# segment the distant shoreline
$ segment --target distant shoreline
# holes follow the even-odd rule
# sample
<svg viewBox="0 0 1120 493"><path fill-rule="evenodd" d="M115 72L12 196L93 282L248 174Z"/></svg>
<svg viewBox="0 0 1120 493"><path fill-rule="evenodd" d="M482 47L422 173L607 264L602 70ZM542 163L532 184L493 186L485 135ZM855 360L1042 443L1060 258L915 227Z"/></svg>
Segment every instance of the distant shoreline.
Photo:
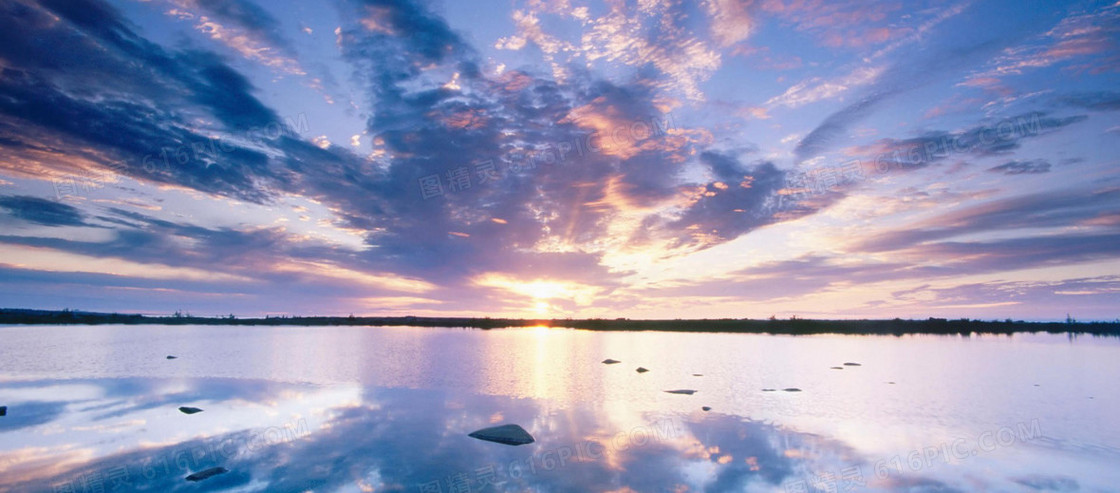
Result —
<svg viewBox="0 0 1120 493"><path fill-rule="evenodd" d="M326 316L245 318L223 317L199 317L179 314L163 317L127 314L19 309L0 309L0 325L101 325L106 324L149 325L300 326L407 326L493 329L541 326L603 331L645 331L803 335L819 334L884 335L926 334L945 335L1035 333L1103 335L1120 337L1120 322L1061 322L987 321L964 319L880 320L745 319L651 320L623 319L522 319L454 317L332 317Z"/></svg>

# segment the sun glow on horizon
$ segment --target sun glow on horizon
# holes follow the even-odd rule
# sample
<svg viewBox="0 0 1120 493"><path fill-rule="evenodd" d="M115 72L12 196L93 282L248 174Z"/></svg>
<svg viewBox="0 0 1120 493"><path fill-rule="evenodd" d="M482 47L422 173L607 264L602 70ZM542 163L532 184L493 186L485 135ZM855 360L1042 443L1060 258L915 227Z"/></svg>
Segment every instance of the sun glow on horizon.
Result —
<svg viewBox="0 0 1120 493"><path fill-rule="evenodd" d="M593 301L599 288L575 282L543 278L531 280L523 280L509 275L496 273L488 273L475 278L474 284L478 286L494 288L525 298L524 311L542 317L555 312L556 308L551 301L557 300L571 302L579 305L588 305Z"/></svg>
<svg viewBox="0 0 1120 493"><path fill-rule="evenodd" d="M547 315L551 307L548 302L541 300L543 301L537 301L534 306L534 310L537 314L542 316Z"/></svg>

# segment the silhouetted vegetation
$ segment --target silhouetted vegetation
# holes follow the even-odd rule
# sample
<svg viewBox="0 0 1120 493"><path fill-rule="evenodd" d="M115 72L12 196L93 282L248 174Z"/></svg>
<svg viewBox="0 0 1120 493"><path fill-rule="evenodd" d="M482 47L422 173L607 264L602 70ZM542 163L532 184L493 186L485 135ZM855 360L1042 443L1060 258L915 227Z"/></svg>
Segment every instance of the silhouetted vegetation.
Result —
<svg viewBox="0 0 1120 493"><path fill-rule="evenodd" d="M1120 321L1106 322L1079 322L1069 318L1064 322L991 321L933 318L922 320L816 320L793 317L787 320L773 317L766 320L746 319L657 320L611 319L524 319L437 317L391 317L267 316L263 318L237 318L232 315L221 317L198 317L178 312L171 316L157 317L134 314L98 313L66 310L56 311L17 309L0 309L0 324L110 324L284 326L387 326L454 327L487 329L543 326L605 331L652 331L748 333L807 335L814 334L893 335L916 334L964 335L972 334L1059 333L1120 336Z"/></svg>

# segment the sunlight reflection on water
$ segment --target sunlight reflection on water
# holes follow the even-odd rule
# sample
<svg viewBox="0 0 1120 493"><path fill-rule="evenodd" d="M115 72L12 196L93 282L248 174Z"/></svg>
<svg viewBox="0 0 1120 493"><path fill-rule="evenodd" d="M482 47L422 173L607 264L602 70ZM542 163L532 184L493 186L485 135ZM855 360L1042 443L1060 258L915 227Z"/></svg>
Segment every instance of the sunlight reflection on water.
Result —
<svg viewBox="0 0 1120 493"><path fill-rule="evenodd" d="M1112 465L1120 455L1120 426L1112 418L1120 397L1114 377L1120 369L1117 340L1043 335L964 337L918 336L787 336L640 332L616 333L540 328L505 330L333 327L0 327L0 404L10 408L0 421L0 487L20 491L80 491L99 483L105 491L266 489L270 491L449 491L466 483L472 491L577 490L834 491L921 489L1111 488L1120 478ZM519 423L537 439L533 444L513 448L467 438L468 432L501 423ZM183 481L187 474L218 465L230 471L196 484ZM178 406L197 406L205 411L187 417ZM692 396L665 393L671 389L697 390Z"/></svg>

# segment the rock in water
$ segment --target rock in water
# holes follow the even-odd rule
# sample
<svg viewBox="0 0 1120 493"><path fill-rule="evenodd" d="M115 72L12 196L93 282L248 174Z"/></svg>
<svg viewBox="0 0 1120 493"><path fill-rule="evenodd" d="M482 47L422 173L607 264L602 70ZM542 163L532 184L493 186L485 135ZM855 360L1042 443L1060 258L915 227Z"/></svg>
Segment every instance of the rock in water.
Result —
<svg viewBox="0 0 1120 493"><path fill-rule="evenodd" d="M196 482L204 480L217 475L229 472L228 470L223 467L213 467L190 475L185 478L188 481Z"/></svg>
<svg viewBox="0 0 1120 493"><path fill-rule="evenodd" d="M764 392L772 392L776 390L776 389L769 388L765 388L761 390Z"/></svg>
<svg viewBox="0 0 1120 493"><path fill-rule="evenodd" d="M643 368L645 367L639 367L635 370L639 373L649 372L648 371L650 370Z"/></svg>
<svg viewBox="0 0 1120 493"><path fill-rule="evenodd" d="M603 364L617 364L622 362L617 360L607 358L609 359L607 359L602 361Z"/></svg>
<svg viewBox="0 0 1120 493"><path fill-rule="evenodd" d="M678 389L676 390L671 390L665 391L663 392L674 394L691 395L697 392L696 390L686 389Z"/></svg>
<svg viewBox="0 0 1120 493"><path fill-rule="evenodd" d="M0 416L6 416L7 408L7 406L0 406Z"/></svg>
<svg viewBox="0 0 1120 493"><path fill-rule="evenodd" d="M846 362L842 365L847 366L863 366L859 363L851 362Z"/></svg>
<svg viewBox="0 0 1120 493"><path fill-rule="evenodd" d="M505 425L478 430L469 434L468 436L482 440L495 442L514 446L533 443L534 439L528 432L518 425L514 424Z"/></svg>
<svg viewBox="0 0 1120 493"><path fill-rule="evenodd" d="M843 367L830 367L830 369L837 370L843 370Z"/></svg>
<svg viewBox="0 0 1120 493"><path fill-rule="evenodd" d="M786 389L782 389L786 392L801 392L801 389L797 388L784 388Z"/></svg>
<svg viewBox="0 0 1120 493"><path fill-rule="evenodd" d="M184 413L189 415L192 414L198 413L203 411L202 409L193 407L180 407L179 410Z"/></svg>
<svg viewBox="0 0 1120 493"><path fill-rule="evenodd" d="M703 406L702 409L702 410L706 412L711 410L711 407L707 406Z"/></svg>
<svg viewBox="0 0 1120 493"><path fill-rule="evenodd" d="M169 355L165 357L169 360L173 359L177 359L177 357L172 355Z"/></svg>
<svg viewBox="0 0 1120 493"><path fill-rule="evenodd" d="M699 377L703 376L703 374L695 373L691 375L695 377Z"/></svg>

